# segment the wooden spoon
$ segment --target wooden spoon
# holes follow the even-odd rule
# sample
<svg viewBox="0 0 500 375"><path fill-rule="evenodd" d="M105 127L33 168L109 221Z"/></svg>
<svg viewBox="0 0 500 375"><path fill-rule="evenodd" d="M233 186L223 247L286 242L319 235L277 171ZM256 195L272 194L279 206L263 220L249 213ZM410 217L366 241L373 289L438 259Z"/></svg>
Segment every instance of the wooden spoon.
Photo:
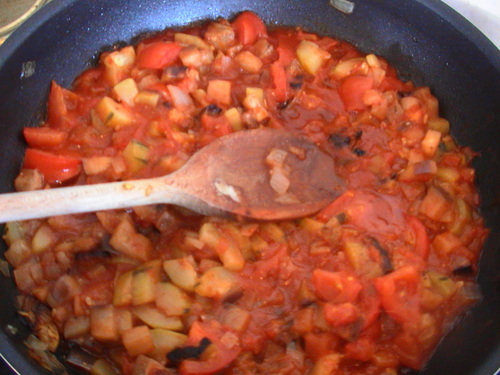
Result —
<svg viewBox="0 0 500 375"><path fill-rule="evenodd" d="M284 131L272 129L258 129L234 133L217 139L192 156L182 168L166 176L147 179L41 190L0 195L0 222L31 219L51 216L163 203L182 206L205 215L240 216L264 220L279 220L301 217L317 212L343 192L345 186L335 173L333 160L309 141ZM287 177L290 183L286 193L280 190L280 194L270 185L271 165L265 160L274 149L286 152L283 169L290 171Z"/></svg>

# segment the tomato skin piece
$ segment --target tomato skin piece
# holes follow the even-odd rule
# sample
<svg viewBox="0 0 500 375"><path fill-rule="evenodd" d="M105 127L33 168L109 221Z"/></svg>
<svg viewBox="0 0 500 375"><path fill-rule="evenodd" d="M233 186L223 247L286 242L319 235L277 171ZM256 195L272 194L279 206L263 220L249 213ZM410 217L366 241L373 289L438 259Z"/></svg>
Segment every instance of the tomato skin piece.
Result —
<svg viewBox="0 0 500 375"><path fill-rule="evenodd" d="M230 347L220 340L226 332L214 321L207 322L195 322L192 324L186 345L198 345L203 338L207 338L211 341L211 345L216 346L208 359L204 360L185 360L180 364L179 369L180 374L185 375L208 375L213 374L225 368L235 360L241 351L239 344L235 344Z"/></svg>
<svg viewBox="0 0 500 375"><path fill-rule="evenodd" d="M47 183L51 184L60 181L64 181L76 176L81 172L81 160L76 158L63 156L32 148L28 148L25 153L24 168L29 169L37 169L43 174Z"/></svg>
<svg viewBox="0 0 500 375"><path fill-rule="evenodd" d="M244 11L238 16L232 24L234 31L235 29L236 37L240 43L246 46L254 43L260 37L267 36L267 29L265 25L259 16L252 12L248 11Z"/></svg>
<svg viewBox="0 0 500 375"><path fill-rule="evenodd" d="M336 303L353 302L361 291L362 287L361 283L354 277L344 272L334 272L318 269L314 269L312 276L312 281L318 296L330 302Z"/></svg>
<svg viewBox="0 0 500 375"><path fill-rule="evenodd" d="M430 248L430 243L429 238L427 234L426 228L422 222L418 218L414 216L408 216L407 219L410 226L413 231L414 231L416 239L415 242L415 253L421 257L425 260L427 260L429 254Z"/></svg>
<svg viewBox="0 0 500 375"><path fill-rule="evenodd" d="M39 148L50 147L54 147L59 145L65 140L66 136L66 132L59 130L47 127L28 127L23 129L23 134L26 140L30 147Z"/></svg>
<svg viewBox="0 0 500 375"><path fill-rule="evenodd" d="M287 77L283 66L278 60L271 65L271 69L270 71L274 86L273 92L276 100L279 102L283 102L287 99L288 95Z"/></svg>
<svg viewBox="0 0 500 375"><path fill-rule="evenodd" d="M412 266L405 266L389 274L374 279L375 287L380 296L382 307L393 319L411 331L417 329L420 322L420 311L419 288L421 283L421 279L416 267Z"/></svg>
<svg viewBox="0 0 500 375"><path fill-rule="evenodd" d="M364 110L366 106L363 100L363 96L365 92L373 87L374 82L371 77L361 76L351 76L344 79L341 83L338 89L339 94L345 106L348 111L353 111Z"/></svg>
<svg viewBox="0 0 500 375"><path fill-rule="evenodd" d="M171 64L177 59L182 48L180 45L174 42L169 42L157 41L145 45L138 51L136 59L137 66L141 68L154 69L161 69Z"/></svg>

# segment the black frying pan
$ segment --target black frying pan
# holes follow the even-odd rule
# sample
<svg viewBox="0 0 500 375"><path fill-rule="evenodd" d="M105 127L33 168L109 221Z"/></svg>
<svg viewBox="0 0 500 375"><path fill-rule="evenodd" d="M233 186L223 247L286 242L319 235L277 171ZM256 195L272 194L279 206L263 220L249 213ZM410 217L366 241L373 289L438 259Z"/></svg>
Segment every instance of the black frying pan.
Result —
<svg viewBox="0 0 500 375"><path fill-rule="evenodd" d="M119 44L136 41L139 35L164 28L221 16L228 18L245 9L254 10L269 24L299 25L308 30L337 37L354 44L364 51L382 55L401 72L403 79L410 79L420 85L430 86L440 101L442 115L451 121L453 134L461 144L470 146L481 155L475 161L482 202L482 211L492 232L484 250L480 266L479 280L484 296L484 300L471 311L444 340L422 374L491 375L500 367L500 199L500 52L468 22L438 0L356 0L353 15L344 15L328 5L328 0L124 0L54 0L14 33L0 49L0 174L0 192L12 191L12 182L20 168L24 145L20 133L22 127L40 122L43 117L50 80L54 79L64 86L70 86L76 75L94 62L99 52ZM27 331L16 316L13 304L15 289L11 279L0 277L0 354L23 375L40 375L46 373L27 357L22 343ZM35 73L31 76L21 69L28 62L35 62ZM17 333L13 335L11 327L15 327Z"/></svg>

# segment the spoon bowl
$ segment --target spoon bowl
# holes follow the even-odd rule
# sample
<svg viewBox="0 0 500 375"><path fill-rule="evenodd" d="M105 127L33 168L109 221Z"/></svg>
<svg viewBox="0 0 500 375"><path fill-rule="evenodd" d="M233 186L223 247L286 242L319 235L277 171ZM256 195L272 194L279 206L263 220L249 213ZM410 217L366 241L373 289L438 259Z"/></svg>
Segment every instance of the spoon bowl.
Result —
<svg viewBox="0 0 500 375"><path fill-rule="evenodd" d="M217 139L193 155L184 166L175 172L165 176L147 179L49 189L0 195L0 222L31 219L52 216L130 207L151 204L172 204L184 207L204 215L239 216L262 220L284 220L306 216L319 211L343 192L344 184L335 173L333 159L308 140L285 131L265 128L238 132Z"/></svg>

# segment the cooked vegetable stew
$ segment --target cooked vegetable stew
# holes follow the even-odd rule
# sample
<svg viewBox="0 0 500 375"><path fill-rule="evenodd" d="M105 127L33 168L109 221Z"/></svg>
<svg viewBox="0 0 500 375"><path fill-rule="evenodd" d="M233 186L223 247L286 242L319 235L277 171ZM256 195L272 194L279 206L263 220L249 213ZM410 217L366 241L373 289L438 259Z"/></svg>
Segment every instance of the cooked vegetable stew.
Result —
<svg viewBox="0 0 500 375"><path fill-rule="evenodd" d="M479 252L488 233L477 210L479 200L470 163L475 153L454 143L447 120L439 116L438 102L428 88L399 80L395 70L381 57L363 54L347 43L296 29L268 29L256 14L244 11L233 21L220 20L179 31L168 30L145 39L138 44L103 53L97 66L82 73L69 90L52 82L46 120L41 126L23 129L28 147L15 187L21 191L158 176L178 170L194 152L215 139L235 131L263 127L280 128L309 138L336 160L336 174L345 180L348 190L315 216L284 222L231 221L215 217L205 217L172 206L160 205L9 223L4 237L10 247L4 255L13 267L19 292L19 312L34 329L26 345L46 367L58 366L49 353L58 351L69 365L96 375L225 374L395 375L407 368L421 369L439 341L462 313L480 297L474 280Z"/></svg>

